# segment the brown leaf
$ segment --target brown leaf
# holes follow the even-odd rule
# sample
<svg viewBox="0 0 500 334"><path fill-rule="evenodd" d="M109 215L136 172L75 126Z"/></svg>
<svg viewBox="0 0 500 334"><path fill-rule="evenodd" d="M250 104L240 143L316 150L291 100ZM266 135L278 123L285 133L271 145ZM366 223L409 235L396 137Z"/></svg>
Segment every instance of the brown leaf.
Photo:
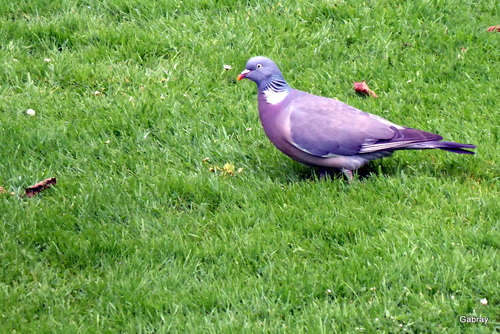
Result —
<svg viewBox="0 0 500 334"><path fill-rule="evenodd" d="M492 26L487 29L488 32L500 32L500 25L495 25L497 26Z"/></svg>
<svg viewBox="0 0 500 334"><path fill-rule="evenodd" d="M29 198L33 197L34 196L53 185L55 185L57 182L55 177L54 177L42 181L34 185L27 188L25 188L25 195Z"/></svg>
<svg viewBox="0 0 500 334"><path fill-rule="evenodd" d="M371 96L375 98L377 98L378 97L374 91L370 89L366 83L366 81L361 81L363 82L354 82L354 90L359 93Z"/></svg>

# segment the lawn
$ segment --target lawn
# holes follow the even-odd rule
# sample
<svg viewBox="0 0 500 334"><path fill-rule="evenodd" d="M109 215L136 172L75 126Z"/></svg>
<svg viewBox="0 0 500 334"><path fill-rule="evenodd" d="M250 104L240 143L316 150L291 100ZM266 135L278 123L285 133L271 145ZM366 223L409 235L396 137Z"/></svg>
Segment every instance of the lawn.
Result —
<svg viewBox="0 0 500 334"><path fill-rule="evenodd" d="M489 333L500 330L499 216L500 33L487 31L489 26L500 24L499 0L471 1L447 0L385 1L250 1L106 0L99 2L76 0L0 0L0 219L0 333ZM258 118L255 83L235 80L249 58L260 54L275 60L292 87L320 95L333 97L399 124L441 134L447 140L478 145L474 157L441 151L401 152L364 167L350 185L340 174L319 180L315 170L297 163L277 151L264 135ZM58 183L32 198L22 196L26 187L53 176ZM365 80L380 98L364 98L354 93L352 82ZM487 324L460 322L460 316L489 318Z"/></svg>

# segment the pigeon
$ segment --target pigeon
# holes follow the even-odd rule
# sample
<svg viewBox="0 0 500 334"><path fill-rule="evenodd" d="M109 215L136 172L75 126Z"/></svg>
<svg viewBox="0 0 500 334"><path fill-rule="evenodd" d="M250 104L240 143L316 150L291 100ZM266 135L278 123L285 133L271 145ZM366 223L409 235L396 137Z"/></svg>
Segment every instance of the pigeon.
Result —
<svg viewBox="0 0 500 334"><path fill-rule="evenodd" d="M440 135L398 125L378 116L364 112L342 102L334 99L313 95L309 93L291 88L285 80L279 68L271 59L259 56L249 59L245 68L236 80L248 79L256 83L258 90L258 107L261 123L268 138L279 150L299 163L320 168L320 176L324 176L330 169L342 170L349 182L353 180L353 172L370 161L376 159L390 156L395 150L420 149L439 149L462 154L475 154L467 149L475 149L475 145L444 141Z"/></svg>

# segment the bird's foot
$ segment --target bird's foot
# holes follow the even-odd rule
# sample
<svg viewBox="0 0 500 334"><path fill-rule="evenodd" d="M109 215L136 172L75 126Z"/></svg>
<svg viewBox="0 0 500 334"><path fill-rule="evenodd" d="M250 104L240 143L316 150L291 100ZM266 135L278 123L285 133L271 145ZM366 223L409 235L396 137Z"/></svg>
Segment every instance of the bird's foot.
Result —
<svg viewBox="0 0 500 334"><path fill-rule="evenodd" d="M320 180L324 180L329 176L333 177L332 174L332 169L326 168L319 168L319 178ZM353 173L351 170L343 169L342 168L342 172L346 177L349 183L350 183L354 180Z"/></svg>
<svg viewBox="0 0 500 334"><path fill-rule="evenodd" d="M319 171L319 179L321 180L325 180L330 174L330 170L325 168L320 168Z"/></svg>
<svg viewBox="0 0 500 334"><path fill-rule="evenodd" d="M354 179L352 170L343 169L341 170L343 174L347 177L349 183L351 183Z"/></svg>

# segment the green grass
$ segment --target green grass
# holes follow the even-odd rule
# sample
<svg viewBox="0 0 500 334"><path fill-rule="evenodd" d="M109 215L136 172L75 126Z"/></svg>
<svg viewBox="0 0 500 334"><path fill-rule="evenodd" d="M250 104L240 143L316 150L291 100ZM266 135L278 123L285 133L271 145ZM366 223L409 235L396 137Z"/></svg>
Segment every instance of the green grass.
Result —
<svg viewBox="0 0 500 334"><path fill-rule="evenodd" d="M302 1L291 3L270 1L179 1L111 0L99 2L51 0L15 1L0 0L0 184L7 192L0 195L0 333L198 333L376 333L491 333L500 327L499 216L500 34L485 32L488 26L500 24L499 1L420 0L416 1ZM259 54L276 60L292 87L337 99L400 124L439 133L448 140L478 144L475 157L435 151L398 153L368 166L351 185L341 177L318 181L313 169L297 164L277 151L266 138L259 124L254 83L234 80L248 58ZM58 185L31 199L17 197L24 188L48 177L57 177ZM366 80L381 98L359 98L352 89L352 82ZM459 315L489 317L488 325L459 323ZM210 169L228 163L243 171L234 176ZM28 107L37 111L35 116L26 115ZM223 64L234 67L225 72Z"/></svg>

